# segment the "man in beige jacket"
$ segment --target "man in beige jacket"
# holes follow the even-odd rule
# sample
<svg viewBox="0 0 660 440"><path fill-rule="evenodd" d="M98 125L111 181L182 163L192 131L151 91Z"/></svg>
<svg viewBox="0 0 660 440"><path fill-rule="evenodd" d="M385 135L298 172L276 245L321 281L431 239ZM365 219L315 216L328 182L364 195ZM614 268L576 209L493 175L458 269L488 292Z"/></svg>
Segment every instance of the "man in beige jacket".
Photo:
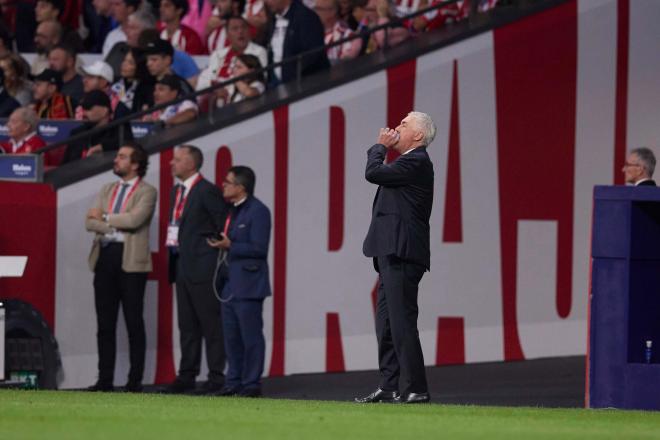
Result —
<svg viewBox="0 0 660 440"><path fill-rule="evenodd" d="M97 318L97 340L99 356L99 371L98 382L87 389L91 391L114 391L113 383L116 349L116 328L119 306L121 304L128 331L130 355L130 369L125 391L141 392L146 348L146 340L143 313L144 294L148 273L153 269L149 244L149 228L154 213L157 197L157 190L143 180L148 166L148 155L138 143L127 142L118 151L114 161L113 173L121 179L103 186L86 218L86 229L96 234L89 260L89 265L94 274L95 305Z"/></svg>

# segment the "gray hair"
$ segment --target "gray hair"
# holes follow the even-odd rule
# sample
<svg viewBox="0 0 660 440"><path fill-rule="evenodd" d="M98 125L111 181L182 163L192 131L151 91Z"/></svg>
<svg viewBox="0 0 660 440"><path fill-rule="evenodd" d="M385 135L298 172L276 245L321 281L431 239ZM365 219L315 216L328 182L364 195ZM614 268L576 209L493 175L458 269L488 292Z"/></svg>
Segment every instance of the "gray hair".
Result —
<svg viewBox="0 0 660 440"><path fill-rule="evenodd" d="M634 154L638 157L641 162L642 166L648 175L648 177L652 177L655 167L656 163L656 159L653 151L648 148L644 147L640 147L632 150L629 154Z"/></svg>
<svg viewBox="0 0 660 440"><path fill-rule="evenodd" d="M141 8L129 15L128 20L132 19L137 21L141 25L142 29L154 29L157 27L157 23L156 19L152 13L151 13L149 8Z"/></svg>
<svg viewBox="0 0 660 440"><path fill-rule="evenodd" d="M423 135L423 139L422 141L425 146L429 146L435 138L436 132L436 127L432 119L428 114L415 111L413 111L408 114L415 122L417 128L421 131Z"/></svg>
<svg viewBox="0 0 660 440"><path fill-rule="evenodd" d="M15 110L22 121L30 126L30 131L36 130L38 126L39 119L35 111L31 108L26 106L27 107L21 107Z"/></svg>

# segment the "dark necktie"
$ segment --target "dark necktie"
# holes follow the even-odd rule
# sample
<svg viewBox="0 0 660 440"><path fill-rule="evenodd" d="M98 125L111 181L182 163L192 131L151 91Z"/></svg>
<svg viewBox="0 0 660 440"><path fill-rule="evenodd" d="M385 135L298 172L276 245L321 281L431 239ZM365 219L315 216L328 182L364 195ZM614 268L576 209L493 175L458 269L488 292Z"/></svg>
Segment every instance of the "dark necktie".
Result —
<svg viewBox="0 0 660 440"><path fill-rule="evenodd" d="M126 193L126 191L129 185L128 183L121 183L121 188L118 195L117 200L114 207L113 208L113 213L115 214L120 213L124 200Z"/></svg>

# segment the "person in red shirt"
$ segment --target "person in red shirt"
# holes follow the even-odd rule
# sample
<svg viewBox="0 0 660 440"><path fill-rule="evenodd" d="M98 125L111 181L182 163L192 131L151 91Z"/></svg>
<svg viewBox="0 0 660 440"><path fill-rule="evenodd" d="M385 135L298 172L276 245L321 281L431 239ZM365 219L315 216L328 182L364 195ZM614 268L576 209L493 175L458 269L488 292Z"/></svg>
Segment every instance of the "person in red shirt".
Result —
<svg viewBox="0 0 660 440"><path fill-rule="evenodd" d="M185 25L181 24L181 19L188 13L189 7L187 0L162 0L160 4L160 17L162 29L161 32L161 38L170 42L174 48L188 53L192 55L202 55L207 53L205 48L198 34L191 28Z"/></svg>
<svg viewBox="0 0 660 440"><path fill-rule="evenodd" d="M38 135L37 130L39 120L34 110L28 107L20 107L13 112L10 116L7 123L8 140L0 143L0 150L7 154L30 154L46 146L46 142ZM54 166L58 164L61 157L61 151L56 150L44 153L44 166Z"/></svg>
<svg viewBox="0 0 660 440"><path fill-rule="evenodd" d="M33 95L35 102L35 110L39 119L72 119L74 115L74 111L70 97L63 94L60 91L62 80L61 74L51 69L46 69L34 78Z"/></svg>

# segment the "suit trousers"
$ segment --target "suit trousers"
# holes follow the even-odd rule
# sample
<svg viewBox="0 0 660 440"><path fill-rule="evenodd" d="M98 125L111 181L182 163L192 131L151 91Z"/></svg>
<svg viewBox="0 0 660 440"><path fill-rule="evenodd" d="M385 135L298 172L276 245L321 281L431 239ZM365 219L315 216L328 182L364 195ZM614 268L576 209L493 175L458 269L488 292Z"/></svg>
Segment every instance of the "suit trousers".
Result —
<svg viewBox="0 0 660 440"><path fill-rule="evenodd" d="M401 390L402 394L428 392L422 351L417 327L418 309L417 301L418 295L418 285L425 271L424 266L404 261L394 256L376 257L380 277L377 295L376 316L376 331L378 344L379 367L381 378L380 388L387 391Z"/></svg>
<svg viewBox="0 0 660 440"><path fill-rule="evenodd" d="M234 389L259 389L261 385L261 377L264 369L265 351L265 342L263 334L263 299L232 299L222 304L222 312L225 342L227 352L228 370L225 385Z"/></svg>
<svg viewBox="0 0 660 440"><path fill-rule="evenodd" d="M130 368L128 381L132 383L141 383L144 369L146 346L146 338L143 311L145 288L148 274L144 272L134 273L125 272L122 268L123 243L111 243L102 247L96 266L93 284L95 293L95 305L97 321L97 339L99 358L98 366L99 372L99 382L109 385L113 384L116 353L116 330L119 307L121 305L127 328L129 347Z"/></svg>
<svg viewBox="0 0 660 440"><path fill-rule="evenodd" d="M222 327L221 312L221 304L214 294L211 281L202 283L193 283L186 279L179 263L176 279L176 289L178 320L180 333L181 356L178 379L185 382L194 382L200 371L202 340L204 338L208 369L208 381L222 385L224 378L225 356Z"/></svg>

